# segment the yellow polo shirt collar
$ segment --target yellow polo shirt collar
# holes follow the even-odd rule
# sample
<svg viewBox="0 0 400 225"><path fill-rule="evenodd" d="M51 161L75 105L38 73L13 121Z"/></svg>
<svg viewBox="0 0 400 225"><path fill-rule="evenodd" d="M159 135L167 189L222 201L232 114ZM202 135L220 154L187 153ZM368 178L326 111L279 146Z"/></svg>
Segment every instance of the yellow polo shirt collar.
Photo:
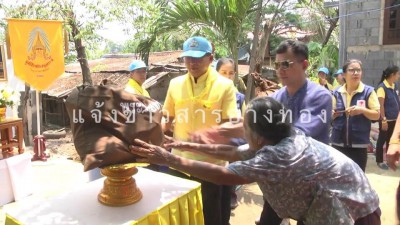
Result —
<svg viewBox="0 0 400 225"><path fill-rule="evenodd" d="M186 74L190 77L192 84L205 83L208 77L208 76L210 69L209 67L206 72L199 77L198 77L196 81L195 80L193 76L194 75L191 75L190 73Z"/></svg>
<svg viewBox="0 0 400 225"><path fill-rule="evenodd" d="M209 67L205 73L198 78L196 82L195 81L193 76L189 73L185 76L187 76L186 79L188 90L187 90L191 98L202 98L202 96L210 92L210 89L212 85L213 81L215 81L218 75L218 73L212 71L212 68Z"/></svg>
<svg viewBox="0 0 400 225"><path fill-rule="evenodd" d="M347 84L345 84L341 87L340 87L338 91L340 92L342 96L346 103L346 108L350 107L351 103L351 100L353 96L357 93L359 93L363 92L364 88L365 85L361 82L360 81L359 85L356 90L351 93L348 93L347 90Z"/></svg>
<svg viewBox="0 0 400 225"><path fill-rule="evenodd" d="M328 90L332 91L333 90L333 86L328 82L326 84L328 88ZM315 81L321 86L325 87L325 85L322 85L320 82L320 78L317 79L319 80Z"/></svg>
<svg viewBox="0 0 400 225"><path fill-rule="evenodd" d="M391 86L389 83L386 79L383 81L383 84L388 88L395 89L395 85L394 82Z"/></svg>
<svg viewBox="0 0 400 225"><path fill-rule="evenodd" d="M130 78L127 84L127 86L129 89L133 89L135 92L135 94L139 94L142 95L146 97L150 97L149 93L140 85L139 86L138 82L131 78Z"/></svg>
<svg viewBox="0 0 400 225"><path fill-rule="evenodd" d="M356 90L352 93L347 93L347 84L345 84L341 87L340 87L338 91L342 93L346 93L352 96L353 95L356 93L360 93L364 91L364 89L365 85L361 82L360 81L359 85Z"/></svg>
<svg viewBox="0 0 400 225"><path fill-rule="evenodd" d="M345 108L346 108L350 107L352 98L355 94L360 93L364 91L365 86L361 81L357 89L352 93L348 93L346 89L347 85L345 84L338 89L338 92L340 92L343 99L343 100L346 104ZM368 108L374 110L379 110L380 108L380 106L377 95L374 90L367 100L368 102ZM333 101L334 109L336 108L336 99L337 98L333 97Z"/></svg>

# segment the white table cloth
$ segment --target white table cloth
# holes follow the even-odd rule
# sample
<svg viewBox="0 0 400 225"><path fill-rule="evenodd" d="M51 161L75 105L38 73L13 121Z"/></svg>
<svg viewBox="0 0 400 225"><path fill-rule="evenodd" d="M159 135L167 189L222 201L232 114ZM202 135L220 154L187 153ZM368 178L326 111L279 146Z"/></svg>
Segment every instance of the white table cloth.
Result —
<svg viewBox="0 0 400 225"><path fill-rule="evenodd" d="M27 153L16 155L5 159L0 160L0 206L8 203L14 201L18 201L31 194L32 194L32 169L31 160L32 156Z"/></svg>
<svg viewBox="0 0 400 225"><path fill-rule="evenodd" d="M132 205L121 207L114 207L106 206L98 202L97 196L101 189L105 178L102 178L85 184L70 192L48 200L29 202L17 208L4 209L7 215L6 224L19 224L48 225L65 224L72 225L77 224L81 225L106 224L130 224L153 212L161 207L174 201L181 196L195 189L199 192L200 188L200 184L196 182L176 177L142 168L139 168L139 172L133 176L139 188L143 194L143 198L138 202ZM203 222L195 224L202 224Z"/></svg>

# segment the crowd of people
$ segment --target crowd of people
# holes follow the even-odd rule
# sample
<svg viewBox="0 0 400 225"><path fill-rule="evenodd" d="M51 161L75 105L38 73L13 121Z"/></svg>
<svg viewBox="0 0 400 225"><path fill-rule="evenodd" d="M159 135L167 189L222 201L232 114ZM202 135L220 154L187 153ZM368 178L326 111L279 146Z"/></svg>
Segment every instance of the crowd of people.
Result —
<svg viewBox="0 0 400 225"><path fill-rule="evenodd" d="M172 132L173 136L162 147L136 140L130 151L143 157L142 161L170 167L168 173L200 182L202 186L203 213L205 225L229 225L230 212L236 203L234 186L257 181L264 197L264 208L257 224L266 225L280 225L285 218L295 219L300 224L334 224L379 225L380 221L379 199L364 173L367 161L367 149L372 122L378 121L380 130L376 152L376 162L380 168L387 170L388 166L383 159L384 145L389 146L388 161L393 169L400 152L400 148L394 148L393 144L400 147L400 136L394 140L390 137L400 134L400 124L397 132L395 127L399 110L398 88L396 83L400 75L398 66L390 66L383 72L381 81L376 89L362 82L363 69L361 61L354 59L348 61L334 74L335 86L326 81L330 71L323 66L318 72L318 83L307 80L308 49L306 44L295 40L284 40L277 48L274 66L282 88L269 97L254 98L246 107L243 94L234 86L235 64L233 60L225 58L219 60L215 69L209 67L213 61L213 47L206 38L196 36L184 41L182 54L188 73L171 80L164 104L165 119L162 130ZM141 86L146 76L144 62L134 61L130 67L131 77L125 89L133 93L150 96Z"/></svg>

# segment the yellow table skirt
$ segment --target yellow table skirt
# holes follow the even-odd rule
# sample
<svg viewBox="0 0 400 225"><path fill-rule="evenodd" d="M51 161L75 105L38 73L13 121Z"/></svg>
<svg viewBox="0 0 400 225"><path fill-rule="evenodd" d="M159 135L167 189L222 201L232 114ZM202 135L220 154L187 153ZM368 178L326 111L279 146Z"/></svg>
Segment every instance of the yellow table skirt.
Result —
<svg viewBox="0 0 400 225"><path fill-rule="evenodd" d="M194 189L187 194L178 198L166 205L154 211L148 215L140 219L136 222L132 223L132 225L204 225L204 221L202 207L202 203L201 188L199 187Z"/></svg>

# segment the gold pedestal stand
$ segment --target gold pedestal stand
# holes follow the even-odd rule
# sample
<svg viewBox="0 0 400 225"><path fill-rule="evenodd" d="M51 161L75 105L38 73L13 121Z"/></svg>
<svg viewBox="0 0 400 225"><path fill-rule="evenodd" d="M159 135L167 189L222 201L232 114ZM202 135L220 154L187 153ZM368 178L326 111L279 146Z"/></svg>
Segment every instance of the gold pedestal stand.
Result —
<svg viewBox="0 0 400 225"><path fill-rule="evenodd" d="M104 182L103 188L98 195L98 199L100 203L110 206L124 206L132 204L138 201L142 198L142 194L137 186L135 180L131 177L139 171L134 164L123 164L119 165L115 165L106 167L101 170L101 174L107 177Z"/></svg>

